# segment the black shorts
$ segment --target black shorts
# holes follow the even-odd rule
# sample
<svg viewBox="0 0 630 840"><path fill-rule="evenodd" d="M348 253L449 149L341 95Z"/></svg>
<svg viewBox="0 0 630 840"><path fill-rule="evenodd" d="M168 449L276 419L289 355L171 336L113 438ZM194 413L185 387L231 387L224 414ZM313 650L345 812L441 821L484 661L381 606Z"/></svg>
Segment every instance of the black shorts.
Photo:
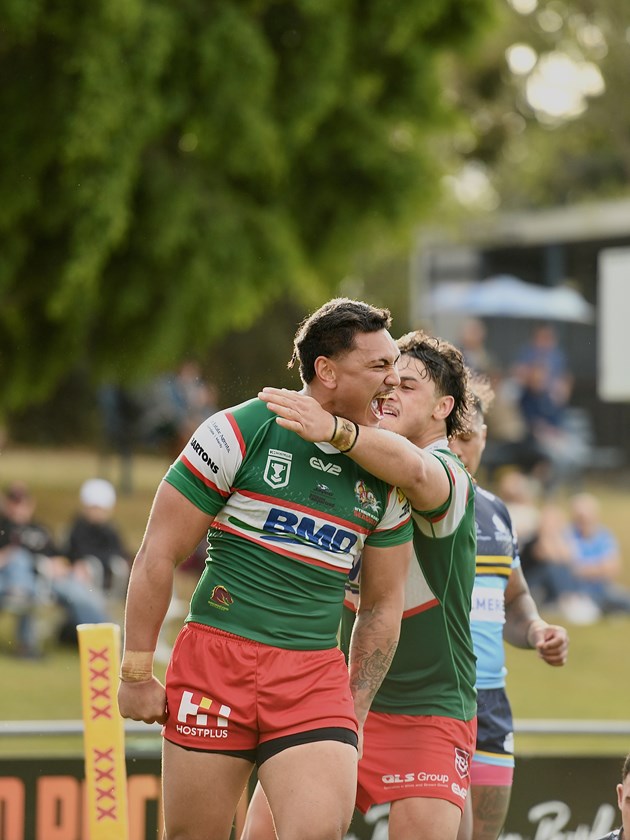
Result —
<svg viewBox="0 0 630 840"><path fill-rule="evenodd" d="M476 750L496 754L513 755L513 720L510 704L504 688L478 690L477 701L478 705L477 718L478 724Z"/></svg>

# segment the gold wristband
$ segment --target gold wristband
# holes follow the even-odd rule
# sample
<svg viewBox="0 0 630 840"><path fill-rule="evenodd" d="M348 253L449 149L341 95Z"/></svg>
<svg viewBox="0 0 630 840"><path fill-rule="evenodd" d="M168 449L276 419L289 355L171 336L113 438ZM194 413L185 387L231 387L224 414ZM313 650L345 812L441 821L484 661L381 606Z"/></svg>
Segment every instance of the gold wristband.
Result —
<svg viewBox="0 0 630 840"><path fill-rule="evenodd" d="M335 424L334 432L332 437L330 443L342 453L347 453L355 446L359 433L359 427L357 423L340 417L334 416Z"/></svg>
<svg viewBox="0 0 630 840"><path fill-rule="evenodd" d="M120 680L124 682L141 682L150 680L153 676L153 663L154 653L151 651L125 651L121 665Z"/></svg>

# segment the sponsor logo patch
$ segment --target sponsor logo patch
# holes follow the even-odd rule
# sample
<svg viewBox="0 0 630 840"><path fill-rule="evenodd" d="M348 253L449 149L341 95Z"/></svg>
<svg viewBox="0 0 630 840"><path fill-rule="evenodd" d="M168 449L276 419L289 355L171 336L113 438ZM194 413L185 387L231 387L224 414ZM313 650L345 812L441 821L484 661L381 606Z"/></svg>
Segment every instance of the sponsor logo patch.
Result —
<svg viewBox="0 0 630 840"><path fill-rule="evenodd" d="M193 437L190 444L196 453L204 463L208 465L212 472L216 475L219 469L218 465L214 462L199 442Z"/></svg>
<svg viewBox="0 0 630 840"><path fill-rule="evenodd" d="M181 734L202 738L224 738L228 736L228 722L232 709L225 704L217 703L210 698L198 694L199 700L195 703L193 691L183 690L178 710L176 730ZM212 707L220 706L216 712L216 724L209 724L208 713Z"/></svg>
<svg viewBox="0 0 630 840"><path fill-rule="evenodd" d="M227 588L221 585L218 585L213 588L208 604L216 607L219 609L227 611L232 603L233 605L233 599Z"/></svg>
<svg viewBox="0 0 630 840"><path fill-rule="evenodd" d="M314 456L308 461L313 468L332 475L338 475L341 473L342 469L341 465L330 463L323 460L315 456Z"/></svg>
<svg viewBox="0 0 630 840"><path fill-rule="evenodd" d="M451 785L451 789L454 794L458 796L462 799L465 800L467 796L467 790L459 785L454 781Z"/></svg>
<svg viewBox="0 0 630 840"><path fill-rule="evenodd" d="M292 454L278 450L272 449L268 451L268 456L263 476L264 480L267 484L275 489L279 489L288 485L290 476L291 468Z"/></svg>

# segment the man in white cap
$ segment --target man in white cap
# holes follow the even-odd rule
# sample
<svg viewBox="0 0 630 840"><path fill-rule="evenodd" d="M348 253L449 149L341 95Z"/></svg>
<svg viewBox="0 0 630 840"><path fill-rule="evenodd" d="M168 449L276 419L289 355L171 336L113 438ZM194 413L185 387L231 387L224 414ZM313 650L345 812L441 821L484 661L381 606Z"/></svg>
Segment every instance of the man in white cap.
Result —
<svg viewBox="0 0 630 840"><path fill-rule="evenodd" d="M94 582L107 593L123 594L126 588L129 572L128 553L118 530L112 521L116 503L116 491L109 481L99 478L92 478L84 482L80 490L81 510L75 519L68 535L66 554L73 564L82 564Z"/></svg>

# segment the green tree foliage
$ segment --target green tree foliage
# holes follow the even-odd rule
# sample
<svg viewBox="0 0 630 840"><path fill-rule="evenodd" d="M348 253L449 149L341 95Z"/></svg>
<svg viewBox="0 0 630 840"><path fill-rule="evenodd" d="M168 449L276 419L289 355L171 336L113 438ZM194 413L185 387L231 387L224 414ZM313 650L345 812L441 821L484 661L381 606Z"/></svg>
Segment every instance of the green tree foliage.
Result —
<svg viewBox="0 0 630 840"><path fill-rule="evenodd" d="M624 107L630 75L630 22L628 0L533 0L528 4L516 2L502 5L499 24L491 31L472 60L453 62L452 97L459 103L462 120L459 130L449 134L451 165L455 169L457 160L478 163L485 168L503 210L562 205L578 201L627 195L630 178L630 110ZM577 86L589 80L594 68L604 85L585 94L581 106L562 114L563 80L561 69L548 77L548 95L556 98L557 113L549 113L537 106L529 90L534 76L548 56L564 56L584 73L582 80L577 72L570 83ZM522 75L510 72L506 55L515 44L530 48L535 63ZM528 10L519 14L511 5Z"/></svg>
<svg viewBox="0 0 630 840"><path fill-rule="evenodd" d="M132 381L173 364L186 353L201 353L230 330L246 328L276 300L309 305L334 291L358 245L378 231L394 230L429 205L439 177L428 137L447 116L438 69L444 52L469 44L487 15L493 0L369 0L91 0L4 0L0 33L0 195L0 291L0 370L5 410L41 400L79 363L93 379Z"/></svg>

